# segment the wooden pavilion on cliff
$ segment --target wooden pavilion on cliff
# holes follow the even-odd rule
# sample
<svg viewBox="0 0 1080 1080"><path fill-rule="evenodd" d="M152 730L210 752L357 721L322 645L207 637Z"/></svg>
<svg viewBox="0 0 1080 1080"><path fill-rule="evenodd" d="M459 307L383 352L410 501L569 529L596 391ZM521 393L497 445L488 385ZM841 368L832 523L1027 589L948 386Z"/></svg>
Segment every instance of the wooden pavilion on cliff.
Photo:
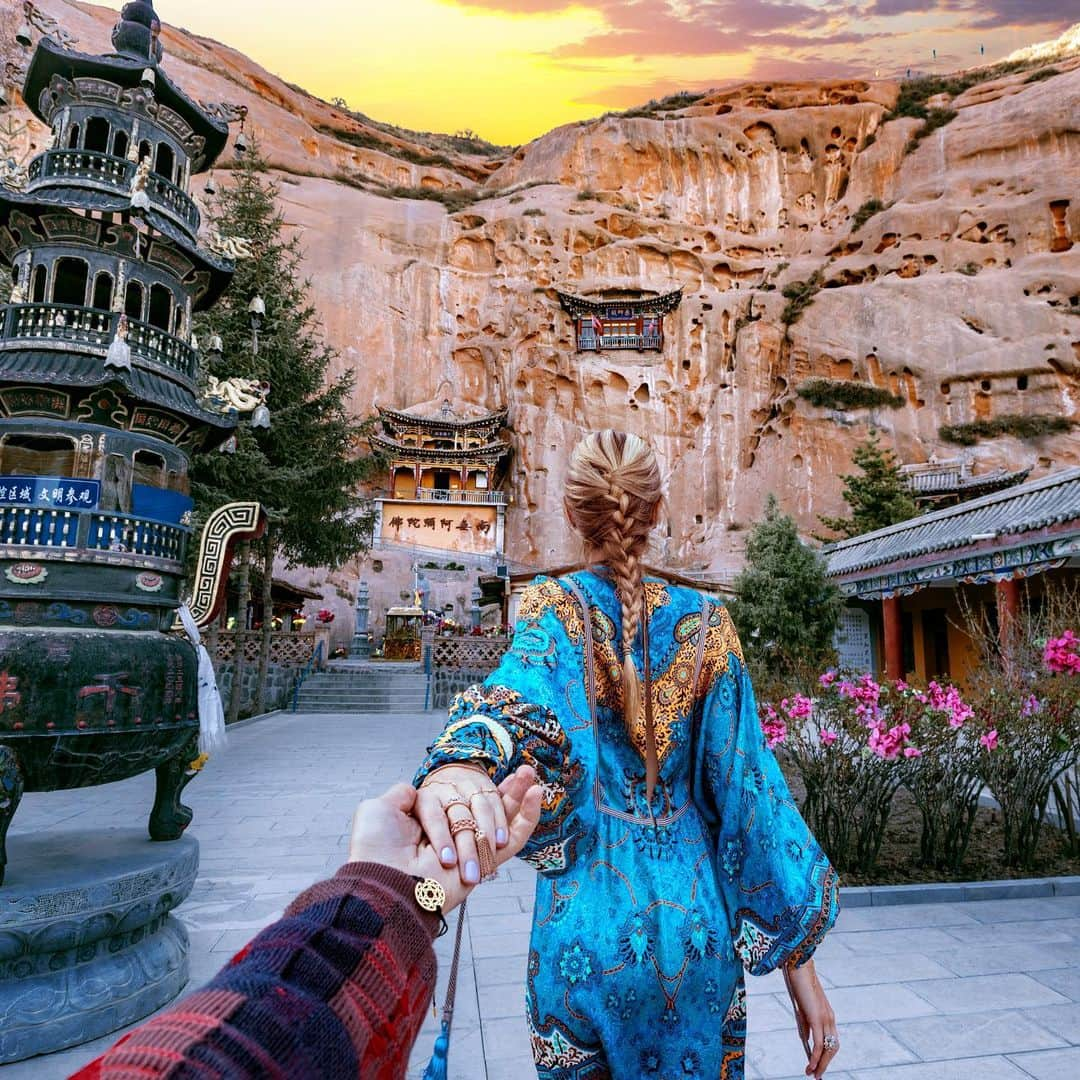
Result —
<svg viewBox="0 0 1080 1080"><path fill-rule="evenodd" d="M427 405L404 411L379 406L378 411L385 433L370 436L371 447L388 461L388 489L377 501L377 536L381 542L501 559L504 553L507 493L502 487L511 446L499 437L507 418L507 410L488 412L445 400L436 410Z"/></svg>
<svg viewBox="0 0 1080 1080"><path fill-rule="evenodd" d="M642 292L626 292L594 298L588 298L556 290L562 307L573 320L577 351L624 350L662 351L664 341L663 326L664 316L674 311L682 301L682 287L660 295L646 295Z"/></svg>
<svg viewBox="0 0 1080 1080"><path fill-rule="evenodd" d="M825 549L829 573L849 602L842 623L841 665L883 671L890 678L915 676L923 680L945 675L962 682L978 661L974 644L963 630L965 609L985 613L1003 635L1020 610L1022 580L1034 599L1075 576L1080 563L1080 467L1059 472L930 513L899 524L835 543Z"/></svg>

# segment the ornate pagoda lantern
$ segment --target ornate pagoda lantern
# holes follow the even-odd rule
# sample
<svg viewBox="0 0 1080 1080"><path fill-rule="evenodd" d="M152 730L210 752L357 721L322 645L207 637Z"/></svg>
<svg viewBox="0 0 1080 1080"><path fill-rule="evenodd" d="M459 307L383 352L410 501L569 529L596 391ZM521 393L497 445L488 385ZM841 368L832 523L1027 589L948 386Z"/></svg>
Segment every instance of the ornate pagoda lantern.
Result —
<svg viewBox="0 0 1080 1080"><path fill-rule="evenodd" d="M161 69L160 24L151 2L126 3L112 36L112 55L83 55L43 37L28 65L23 95L28 107L52 129L52 148L32 159L24 177L8 175L0 190L0 259L12 268L11 301L0 309L0 886L6 863L5 837L22 793L102 784L156 768L157 793L148 824L152 840L176 840L192 818L179 795L199 766L195 647L173 629L191 533L188 456L214 450L232 435L236 416L200 404L192 313L213 304L231 280L233 265L199 246L200 211L188 192L193 174L209 169L226 144L228 128L181 91ZM204 625L219 601L231 541L259 529L258 503L225 506L206 523L190 606ZM78 1037L60 1032L75 1007L72 999L51 1023L53 1035L19 1037L17 1023L0 1038L0 1062L96 1036L134 1018L130 1010L93 1008L78 1017ZM156 984L138 999L144 1013L179 990L187 967L158 940ZM174 882L169 898L146 915L157 920L126 944L145 949L168 911L185 896L190 884ZM16 900L20 883L17 856L0 898ZM63 977L67 962L50 955L41 970ZM81 926L72 943L95 955Z"/></svg>

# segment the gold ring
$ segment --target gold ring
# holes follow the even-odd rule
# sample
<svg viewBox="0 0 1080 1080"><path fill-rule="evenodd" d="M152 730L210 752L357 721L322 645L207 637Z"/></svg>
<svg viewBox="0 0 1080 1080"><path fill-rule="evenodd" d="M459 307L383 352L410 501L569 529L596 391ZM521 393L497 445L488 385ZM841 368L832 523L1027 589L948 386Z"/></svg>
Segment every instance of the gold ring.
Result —
<svg viewBox="0 0 1080 1080"><path fill-rule="evenodd" d="M455 805L461 805L469 807L469 803L467 799L459 793L452 797L440 803L444 811Z"/></svg>
<svg viewBox="0 0 1080 1080"><path fill-rule="evenodd" d="M479 834L479 827L475 819L469 817L450 822L449 828L451 836L456 836L459 832L467 830L471 831L475 834Z"/></svg>

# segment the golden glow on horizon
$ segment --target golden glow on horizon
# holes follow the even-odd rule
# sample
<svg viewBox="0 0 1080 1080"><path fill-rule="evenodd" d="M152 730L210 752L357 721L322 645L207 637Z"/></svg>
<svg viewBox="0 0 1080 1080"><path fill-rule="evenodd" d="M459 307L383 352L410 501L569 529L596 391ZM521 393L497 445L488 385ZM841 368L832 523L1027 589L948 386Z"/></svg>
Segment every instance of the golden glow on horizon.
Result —
<svg viewBox="0 0 1080 1080"><path fill-rule="evenodd" d="M308 0L287 4L277 0L156 0L155 6L163 20L230 45L281 77L327 100L340 96L353 108L373 118L412 129L452 132L466 127L497 143L523 142L561 124L629 106L683 87L703 87L752 74L756 57L749 51L700 57L670 56L558 59L549 53L605 30L604 16L584 3L553 14L521 15L460 6L451 0ZM939 69L955 69L980 63L979 44L986 45L985 63L1040 35L1011 28L979 33L942 27L940 17L915 15L885 21L897 40L882 47L900 63L906 53L919 70L934 70L931 41L939 48ZM798 58L775 47L768 52L768 78L779 78L784 60L791 60L791 78L805 77ZM835 47L825 54L838 63L853 59L851 47ZM119 8L120 0L106 0L109 7Z"/></svg>

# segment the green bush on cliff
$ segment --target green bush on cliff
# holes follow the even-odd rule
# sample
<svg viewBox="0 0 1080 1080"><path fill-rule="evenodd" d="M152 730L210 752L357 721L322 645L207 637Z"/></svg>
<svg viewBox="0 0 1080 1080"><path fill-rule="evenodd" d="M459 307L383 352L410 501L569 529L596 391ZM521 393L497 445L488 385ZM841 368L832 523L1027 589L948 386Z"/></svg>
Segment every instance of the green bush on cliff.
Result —
<svg viewBox="0 0 1080 1080"><path fill-rule="evenodd" d="M853 380L822 378L807 379L796 388L797 395L815 406L836 409L874 408L880 406L899 408L905 404L905 398L884 388Z"/></svg>
<svg viewBox="0 0 1080 1080"><path fill-rule="evenodd" d="M789 327L800 319L802 314L810 305L822 286L822 272L818 269L809 279L791 282L783 288L782 294L788 302L781 314L781 320L785 327Z"/></svg>
<svg viewBox="0 0 1080 1080"><path fill-rule="evenodd" d="M992 419L983 419L961 425L946 425L939 428L939 435L943 441L966 446L973 445L983 438L992 438L1007 435L1022 439L1032 439L1071 431L1076 425L1076 421L1064 416L1048 414L1006 414Z"/></svg>

